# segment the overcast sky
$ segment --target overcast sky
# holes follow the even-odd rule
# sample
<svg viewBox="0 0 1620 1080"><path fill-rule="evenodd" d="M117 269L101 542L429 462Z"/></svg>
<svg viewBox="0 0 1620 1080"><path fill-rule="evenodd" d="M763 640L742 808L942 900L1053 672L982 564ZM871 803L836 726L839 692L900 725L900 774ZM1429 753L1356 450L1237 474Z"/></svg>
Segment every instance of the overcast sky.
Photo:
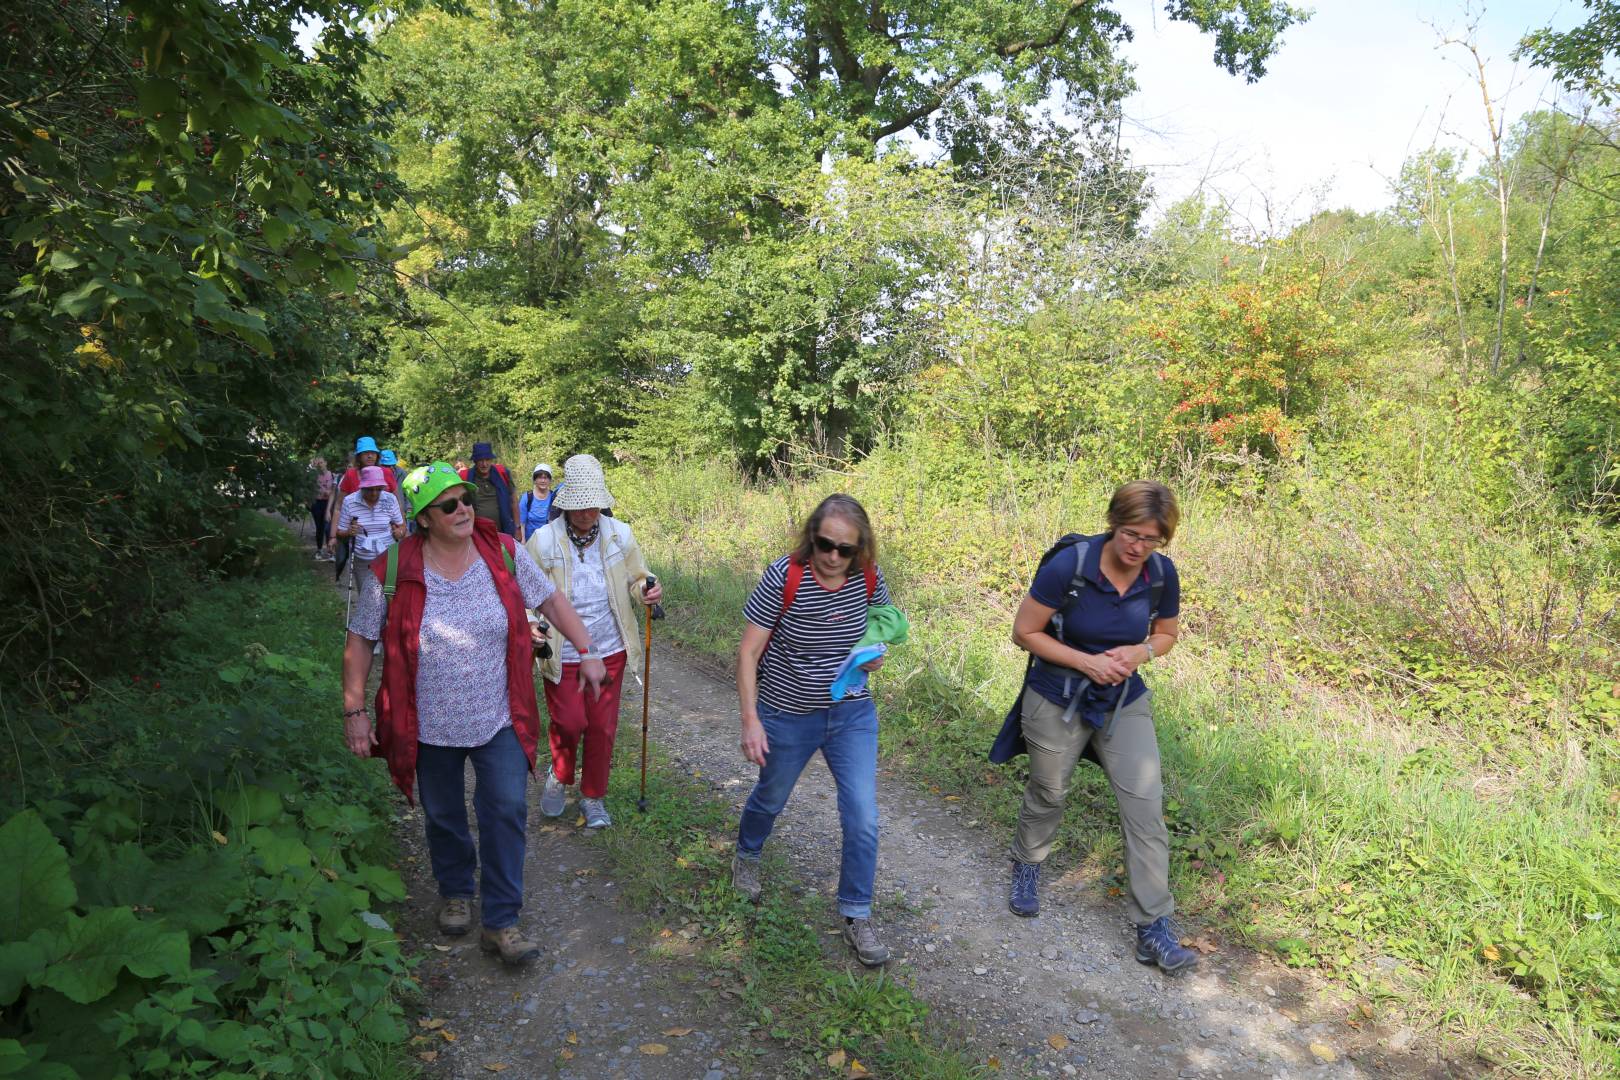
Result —
<svg viewBox="0 0 1620 1080"><path fill-rule="evenodd" d="M1264 78L1252 85L1215 67L1211 39L1163 15L1161 2L1125 0L1120 9L1137 33L1127 50L1142 90L1127 101L1125 139L1135 162L1150 168L1160 206L1207 185L1256 226L1265 225L1268 198L1275 223L1297 222L1319 208L1377 209L1388 203L1386 176L1394 176L1405 157L1438 139L1449 146L1485 140L1483 108L1467 52L1437 46L1443 31L1461 37L1467 22L1461 3L1432 0L1318 0L1311 20L1288 31ZM1493 96L1503 98L1510 119L1534 108L1548 89L1545 72L1512 63L1511 52L1524 31L1550 23L1562 29L1583 21L1580 2L1502 0L1481 12L1476 4L1477 36Z"/></svg>

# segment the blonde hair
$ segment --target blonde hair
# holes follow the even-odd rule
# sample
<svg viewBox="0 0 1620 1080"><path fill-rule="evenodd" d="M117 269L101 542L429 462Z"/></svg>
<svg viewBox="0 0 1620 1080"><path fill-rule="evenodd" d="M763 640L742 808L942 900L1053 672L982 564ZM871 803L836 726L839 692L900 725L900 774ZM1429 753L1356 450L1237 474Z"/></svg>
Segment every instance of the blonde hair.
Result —
<svg viewBox="0 0 1620 1080"><path fill-rule="evenodd" d="M1111 532L1123 527L1152 520L1158 525L1166 545L1171 541L1179 524L1180 512L1176 498L1169 488L1155 481L1136 480L1119 487L1112 496L1107 511L1107 523Z"/></svg>
<svg viewBox="0 0 1620 1080"><path fill-rule="evenodd" d="M858 533L858 551L851 565L851 569L877 565L877 543L869 517L860 503L851 496L839 493L828 496L816 508L802 526L793 557L799 563L809 563L816 537L823 522L830 517L840 517L854 525Z"/></svg>

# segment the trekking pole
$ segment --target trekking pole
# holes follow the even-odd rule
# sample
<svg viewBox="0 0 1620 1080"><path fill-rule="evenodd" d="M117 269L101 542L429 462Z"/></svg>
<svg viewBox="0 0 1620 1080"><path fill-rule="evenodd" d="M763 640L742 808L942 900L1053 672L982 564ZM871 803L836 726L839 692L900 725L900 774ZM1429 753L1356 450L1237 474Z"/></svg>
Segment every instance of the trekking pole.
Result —
<svg viewBox="0 0 1620 1080"><path fill-rule="evenodd" d="M646 786L652 652L652 622L665 616L661 605L654 605L644 613L644 662L643 681L644 693L641 734L640 795L637 805L638 813L647 811ZM656 576L649 573L643 594L656 586Z"/></svg>

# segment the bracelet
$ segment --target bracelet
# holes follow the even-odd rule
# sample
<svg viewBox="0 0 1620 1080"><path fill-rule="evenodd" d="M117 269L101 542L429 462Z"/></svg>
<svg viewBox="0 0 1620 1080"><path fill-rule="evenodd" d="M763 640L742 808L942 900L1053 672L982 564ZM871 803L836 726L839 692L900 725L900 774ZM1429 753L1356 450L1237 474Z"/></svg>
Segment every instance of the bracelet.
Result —
<svg viewBox="0 0 1620 1080"><path fill-rule="evenodd" d="M582 659L587 658L590 654L593 646L588 642L585 646L576 648L576 651Z"/></svg>
<svg viewBox="0 0 1620 1080"><path fill-rule="evenodd" d="M1144 644L1147 650L1149 663L1155 659L1155 651L1150 638L1145 639Z"/></svg>
<svg viewBox="0 0 1620 1080"><path fill-rule="evenodd" d="M346 710L343 714L344 719L357 716L366 716L369 718L368 710L364 707L360 707L355 709Z"/></svg>

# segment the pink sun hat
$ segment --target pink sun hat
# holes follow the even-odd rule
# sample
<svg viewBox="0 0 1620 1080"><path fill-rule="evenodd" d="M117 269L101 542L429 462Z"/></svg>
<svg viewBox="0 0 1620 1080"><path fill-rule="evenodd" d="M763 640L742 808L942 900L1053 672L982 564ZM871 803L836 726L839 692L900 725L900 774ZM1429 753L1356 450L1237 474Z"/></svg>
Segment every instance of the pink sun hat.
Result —
<svg viewBox="0 0 1620 1080"><path fill-rule="evenodd" d="M379 466L372 465L362 468L360 472L359 488L386 487L387 483L383 469Z"/></svg>

